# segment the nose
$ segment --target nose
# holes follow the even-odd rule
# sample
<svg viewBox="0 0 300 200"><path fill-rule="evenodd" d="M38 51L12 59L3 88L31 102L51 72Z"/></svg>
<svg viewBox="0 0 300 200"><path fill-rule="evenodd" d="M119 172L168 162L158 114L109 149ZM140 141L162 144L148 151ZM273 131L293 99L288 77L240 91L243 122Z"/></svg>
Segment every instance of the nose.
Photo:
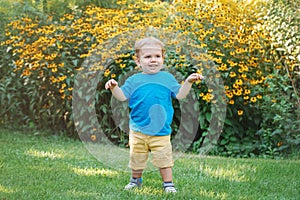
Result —
<svg viewBox="0 0 300 200"><path fill-rule="evenodd" d="M153 56L153 57L150 58L150 62L156 62L157 60L157 58Z"/></svg>

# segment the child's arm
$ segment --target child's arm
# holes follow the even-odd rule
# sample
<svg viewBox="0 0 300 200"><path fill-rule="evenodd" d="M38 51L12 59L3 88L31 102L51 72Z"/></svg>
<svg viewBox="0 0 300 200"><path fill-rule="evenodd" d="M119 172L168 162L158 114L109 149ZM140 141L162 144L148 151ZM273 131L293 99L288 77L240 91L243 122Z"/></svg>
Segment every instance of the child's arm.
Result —
<svg viewBox="0 0 300 200"><path fill-rule="evenodd" d="M105 85L105 89L110 89L112 93L112 94L117 100L122 101L126 101L127 99L123 92L118 85L118 82L113 79L112 79L108 81L107 81Z"/></svg>
<svg viewBox="0 0 300 200"><path fill-rule="evenodd" d="M204 75L203 77L201 74L194 73L189 76L188 77L185 81L184 83L179 90L178 94L176 96L177 99L180 100L185 98L188 94L192 86L192 85L195 81L204 79Z"/></svg>

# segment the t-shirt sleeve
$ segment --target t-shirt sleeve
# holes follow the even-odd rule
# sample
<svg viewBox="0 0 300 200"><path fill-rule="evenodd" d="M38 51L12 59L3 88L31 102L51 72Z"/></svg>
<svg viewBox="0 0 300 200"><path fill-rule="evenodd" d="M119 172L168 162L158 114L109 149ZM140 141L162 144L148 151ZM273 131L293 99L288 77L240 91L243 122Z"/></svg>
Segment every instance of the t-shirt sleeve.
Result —
<svg viewBox="0 0 300 200"><path fill-rule="evenodd" d="M132 95L133 85L133 78L131 77L130 76L120 88L124 94L127 99L130 99L131 93Z"/></svg>
<svg viewBox="0 0 300 200"><path fill-rule="evenodd" d="M171 94L172 98L176 98L177 93L178 95L179 90L181 87L181 86L175 78L175 77L171 75L170 82L170 89L172 93Z"/></svg>

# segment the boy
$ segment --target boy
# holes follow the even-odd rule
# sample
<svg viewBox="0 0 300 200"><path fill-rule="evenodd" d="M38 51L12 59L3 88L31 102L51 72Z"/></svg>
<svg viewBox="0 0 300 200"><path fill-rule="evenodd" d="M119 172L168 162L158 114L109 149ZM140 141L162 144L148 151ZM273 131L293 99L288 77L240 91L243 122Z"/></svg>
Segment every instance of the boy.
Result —
<svg viewBox="0 0 300 200"><path fill-rule="evenodd" d="M130 77L125 81L123 86L119 87L118 82L113 79L109 80L105 85L105 89L110 89L114 97L120 101L124 101L129 100L129 107L131 108L130 117L130 131L129 135L130 157L129 167L132 169L132 176L129 184L125 186L126 190L141 186L142 180L142 174L147 162L149 152L151 152L153 157L152 162L154 166L158 167L163 181L163 185L165 192L169 192L176 193L172 178L172 169L173 165L172 154L172 148L170 140L171 128L170 126L172 121L174 111L172 105L172 98L182 99L186 97L190 90L193 83L198 80L203 79L202 75L195 73L191 74L181 86L169 72L160 71L163 67L165 49L163 43L159 40L153 37L149 37L137 41L135 44L135 62L143 71Z"/></svg>

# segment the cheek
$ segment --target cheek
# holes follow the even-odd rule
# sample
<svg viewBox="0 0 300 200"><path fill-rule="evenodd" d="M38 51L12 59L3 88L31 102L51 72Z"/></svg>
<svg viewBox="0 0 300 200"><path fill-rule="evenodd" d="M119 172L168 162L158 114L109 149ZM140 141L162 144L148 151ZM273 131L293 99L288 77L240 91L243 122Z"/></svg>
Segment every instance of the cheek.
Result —
<svg viewBox="0 0 300 200"><path fill-rule="evenodd" d="M144 63L148 61L145 59L140 59L140 63Z"/></svg>

